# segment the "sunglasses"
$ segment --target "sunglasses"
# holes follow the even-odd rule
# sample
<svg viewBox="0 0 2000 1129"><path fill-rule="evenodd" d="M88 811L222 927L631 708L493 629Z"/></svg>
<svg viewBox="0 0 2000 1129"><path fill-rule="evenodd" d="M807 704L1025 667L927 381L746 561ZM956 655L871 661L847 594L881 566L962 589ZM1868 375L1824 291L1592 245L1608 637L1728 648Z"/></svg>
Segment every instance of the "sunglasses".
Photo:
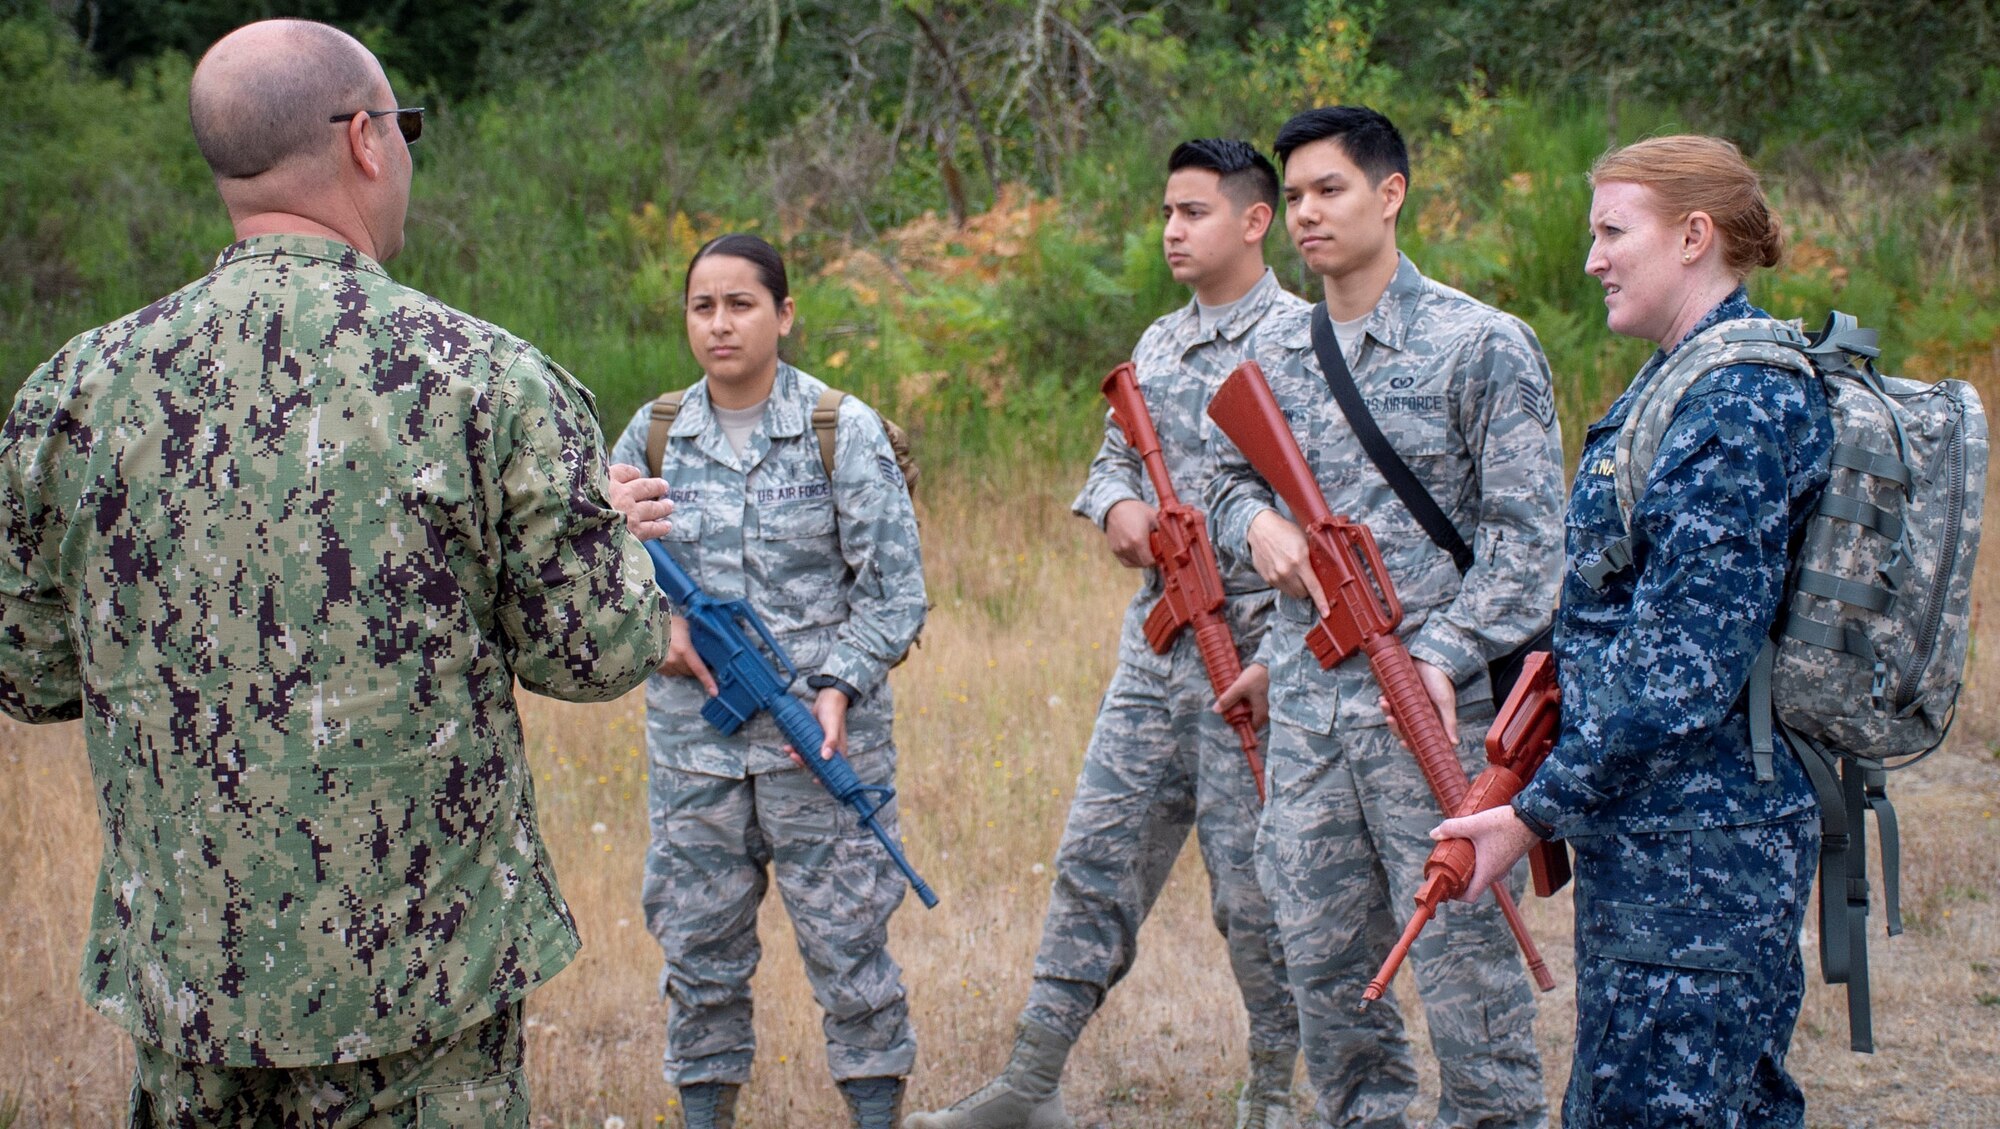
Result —
<svg viewBox="0 0 2000 1129"><path fill-rule="evenodd" d="M397 125L406 143L414 143L422 136L424 107L356 111L332 116L328 119L330 123L344 123L356 117L365 115L371 119L390 114L396 115Z"/></svg>

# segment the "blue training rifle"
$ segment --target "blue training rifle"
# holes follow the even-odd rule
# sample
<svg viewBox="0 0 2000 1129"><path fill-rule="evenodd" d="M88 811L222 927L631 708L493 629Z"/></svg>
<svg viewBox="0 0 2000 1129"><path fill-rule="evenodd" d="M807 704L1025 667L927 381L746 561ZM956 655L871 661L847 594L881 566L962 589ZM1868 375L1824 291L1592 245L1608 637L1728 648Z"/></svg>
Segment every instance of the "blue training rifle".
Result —
<svg viewBox="0 0 2000 1129"><path fill-rule="evenodd" d="M702 717L725 736L733 734L761 710L768 710L784 738L834 798L854 810L863 826L872 831L928 909L939 900L875 817L896 795L893 787L864 785L844 756L837 752L828 760L817 755L825 741L824 731L808 709L788 691L798 672L795 665L746 600L718 600L703 592L658 541L644 543L653 561L657 583L689 627L693 647L715 679L718 691L702 706ZM784 672L782 677L742 627L751 627Z"/></svg>

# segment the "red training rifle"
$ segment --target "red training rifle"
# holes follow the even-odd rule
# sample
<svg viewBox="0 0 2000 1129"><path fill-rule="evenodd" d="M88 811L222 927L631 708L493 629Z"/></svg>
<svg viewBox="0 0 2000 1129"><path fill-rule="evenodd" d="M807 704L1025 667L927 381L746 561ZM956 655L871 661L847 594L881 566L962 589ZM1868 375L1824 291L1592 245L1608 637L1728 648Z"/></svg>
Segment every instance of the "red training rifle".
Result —
<svg viewBox="0 0 2000 1129"><path fill-rule="evenodd" d="M1421 683L1412 657L1396 632L1404 613L1370 529L1332 513L1262 372L1255 361L1245 361L1221 384L1207 412L1285 502L1303 527L1311 567L1325 595L1328 610L1306 634L1306 643L1322 667L1329 670L1358 652L1366 654L1393 720L1444 813L1455 813L1462 809L1470 786L1437 709ZM1496 884L1492 892L1521 949L1531 975L1543 992L1555 985L1508 890Z"/></svg>
<svg viewBox="0 0 2000 1129"><path fill-rule="evenodd" d="M1555 744L1558 732L1560 695L1552 655L1545 651L1528 654L1515 686L1488 731L1485 743L1489 767L1476 778L1455 816L1464 816L1508 804L1533 776ZM1425 880L1414 897L1417 909L1377 974L1364 991L1363 1005L1382 996L1410 947L1444 901L1463 895L1472 877L1477 857L1471 841L1454 837L1438 843L1424 866ZM1536 894L1547 898L1569 880L1568 855L1560 843L1536 842L1529 855Z"/></svg>
<svg viewBox="0 0 2000 1129"><path fill-rule="evenodd" d="M1143 625L1148 643L1156 653L1166 654L1184 627L1193 626L1196 644L1213 690L1218 698L1236 682L1242 672L1236 645L1222 610L1226 596L1203 512L1180 502L1168 472L1158 436L1138 385L1135 366L1128 361L1111 370L1101 385L1114 419L1144 462L1158 499L1156 524L1149 537L1149 547L1162 581L1162 593ZM1264 771L1250 705L1240 700L1223 713L1224 720L1237 732L1261 804L1265 797Z"/></svg>

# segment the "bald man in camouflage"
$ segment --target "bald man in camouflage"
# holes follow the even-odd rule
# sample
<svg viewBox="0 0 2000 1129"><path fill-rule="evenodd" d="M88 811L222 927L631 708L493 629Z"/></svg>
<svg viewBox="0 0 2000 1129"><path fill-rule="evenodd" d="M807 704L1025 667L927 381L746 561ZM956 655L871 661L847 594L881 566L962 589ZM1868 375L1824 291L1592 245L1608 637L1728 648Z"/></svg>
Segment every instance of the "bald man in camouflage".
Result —
<svg viewBox="0 0 2000 1129"><path fill-rule="evenodd" d="M639 543L599 489L606 475L590 394L527 343L391 280L380 264L400 250L420 111L400 110L379 64L357 41L323 24L275 20L238 29L209 50L192 79L191 122L238 236L210 273L140 311L77 337L28 379L0 435L0 710L32 723L82 718L106 839L81 984L90 1003L135 1038L137 1070L131 1125L526 1126L521 1000L570 961L580 944L537 831L513 683L569 700L606 700L634 687L666 656L668 616Z"/></svg>

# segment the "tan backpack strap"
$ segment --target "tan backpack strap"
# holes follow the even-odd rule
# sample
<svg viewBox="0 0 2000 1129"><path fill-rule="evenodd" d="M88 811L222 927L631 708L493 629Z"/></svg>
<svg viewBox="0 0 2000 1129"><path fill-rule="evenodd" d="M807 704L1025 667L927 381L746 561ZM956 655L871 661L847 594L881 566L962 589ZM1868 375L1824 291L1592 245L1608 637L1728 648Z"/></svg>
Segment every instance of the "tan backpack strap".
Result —
<svg viewBox="0 0 2000 1129"><path fill-rule="evenodd" d="M670 428L678 412L686 390L681 390L664 394L652 401L651 414L646 446L647 469L650 476L657 477L661 471Z"/></svg>
<svg viewBox="0 0 2000 1129"><path fill-rule="evenodd" d="M836 442L839 405L846 395L843 391L827 386L820 394L812 415L812 426L817 436L822 464L829 479L833 478L836 459Z"/></svg>

